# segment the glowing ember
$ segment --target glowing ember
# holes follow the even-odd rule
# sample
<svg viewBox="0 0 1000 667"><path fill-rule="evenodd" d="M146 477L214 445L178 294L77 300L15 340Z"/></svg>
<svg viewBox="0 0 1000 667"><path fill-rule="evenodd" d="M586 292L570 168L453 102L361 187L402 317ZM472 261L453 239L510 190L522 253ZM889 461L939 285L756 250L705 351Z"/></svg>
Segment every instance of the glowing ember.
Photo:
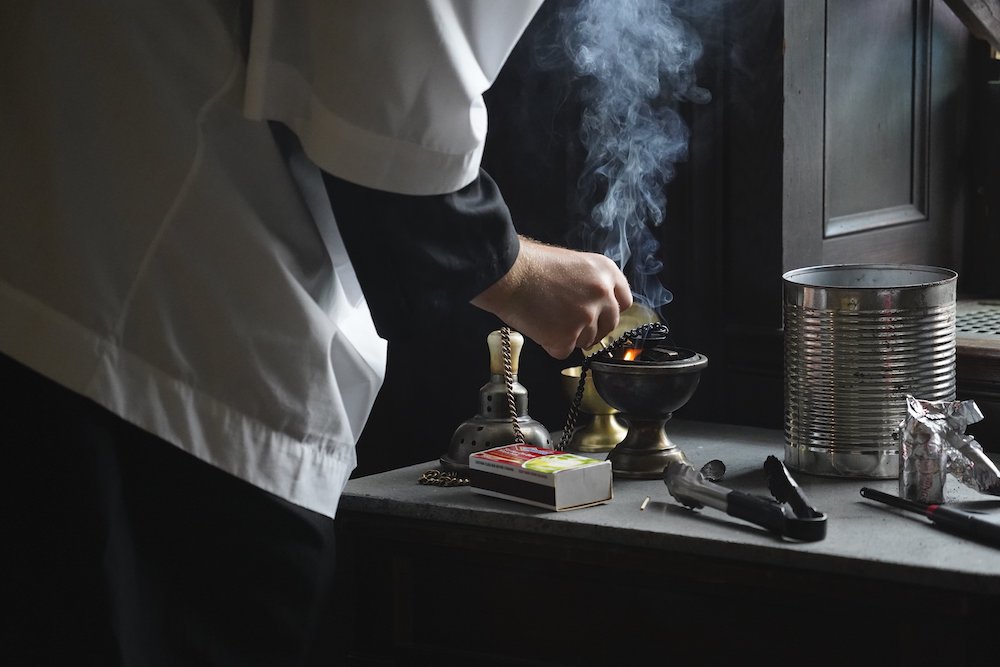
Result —
<svg viewBox="0 0 1000 667"><path fill-rule="evenodd" d="M631 348L624 351L623 359L627 361L632 361L636 359L642 352L642 348Z"/></svg>

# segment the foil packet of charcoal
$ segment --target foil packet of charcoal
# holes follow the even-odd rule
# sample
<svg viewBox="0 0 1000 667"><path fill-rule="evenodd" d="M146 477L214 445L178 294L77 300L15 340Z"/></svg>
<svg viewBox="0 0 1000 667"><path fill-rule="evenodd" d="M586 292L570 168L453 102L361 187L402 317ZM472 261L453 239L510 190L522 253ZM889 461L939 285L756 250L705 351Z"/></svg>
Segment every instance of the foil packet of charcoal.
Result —
<svg viewBox="0 0 1000 667"><path fill-rule="evenodd" d="M944 501L944 488L947 476L951 474L964 484L980 492L992 495L1000 495L1000 471L973 437L965 434L967 426L983 419L982 413L974 401L925 401L907 395L907 415L899 426L900 458L899 495L903 498L923 503L940 503Z"/></svg>

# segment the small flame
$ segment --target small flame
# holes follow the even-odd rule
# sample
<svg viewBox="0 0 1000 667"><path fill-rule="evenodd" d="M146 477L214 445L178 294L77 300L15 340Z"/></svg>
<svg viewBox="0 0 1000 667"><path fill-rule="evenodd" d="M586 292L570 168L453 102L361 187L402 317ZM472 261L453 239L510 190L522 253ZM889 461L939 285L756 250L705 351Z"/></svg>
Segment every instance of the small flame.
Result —
<svg viewBox="0 0 1000 667"><path fill-rule="evenodd" d="M636 359L642 352L642 348L631 348L624 351L623 359L627 361L632 361Z"/></svg>

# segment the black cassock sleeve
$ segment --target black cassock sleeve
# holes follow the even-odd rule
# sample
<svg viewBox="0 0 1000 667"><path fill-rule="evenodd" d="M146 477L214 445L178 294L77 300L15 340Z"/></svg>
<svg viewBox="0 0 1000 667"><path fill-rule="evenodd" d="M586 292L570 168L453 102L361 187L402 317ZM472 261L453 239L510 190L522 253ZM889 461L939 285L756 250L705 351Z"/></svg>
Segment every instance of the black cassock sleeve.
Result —
<svg viewBox="0 0 1000 667"><path fill-rule="evenodd" d="M440 195L419 196L395 194L360 186L324 173L324 179L337 223L380 335L388 339L404 337L415 322L437 321L451 316L458 306L466 303L503 276L513 265L519 250L519 242L509 211L494 181L482 169L477 179L457 192Z"/></svg>

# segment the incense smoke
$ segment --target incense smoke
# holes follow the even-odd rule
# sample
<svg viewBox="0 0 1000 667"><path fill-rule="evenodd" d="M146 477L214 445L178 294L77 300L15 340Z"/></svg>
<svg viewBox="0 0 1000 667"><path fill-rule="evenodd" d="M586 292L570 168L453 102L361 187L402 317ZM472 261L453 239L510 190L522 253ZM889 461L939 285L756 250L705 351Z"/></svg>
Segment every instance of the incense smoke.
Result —
<svg viewBox="0 0 1000 667"><path fill-rule="evenodd" d="M676 12L677 0L583 0L560 16L560 43L577 77L582 107L580 138L586 154L579 186L585 201L599 200L575 234L586 250L601 252L616 261L627 274L637 300L655 309L673 299L657 277L663 266L657 254L659 245L652 231L664 221L666 205L665 185L675 177L675 164L687 157L688 129L675 106L680 102L706 103L712 98L708 91L696 85L694 66L702 51L701 39Z"/></svg>

